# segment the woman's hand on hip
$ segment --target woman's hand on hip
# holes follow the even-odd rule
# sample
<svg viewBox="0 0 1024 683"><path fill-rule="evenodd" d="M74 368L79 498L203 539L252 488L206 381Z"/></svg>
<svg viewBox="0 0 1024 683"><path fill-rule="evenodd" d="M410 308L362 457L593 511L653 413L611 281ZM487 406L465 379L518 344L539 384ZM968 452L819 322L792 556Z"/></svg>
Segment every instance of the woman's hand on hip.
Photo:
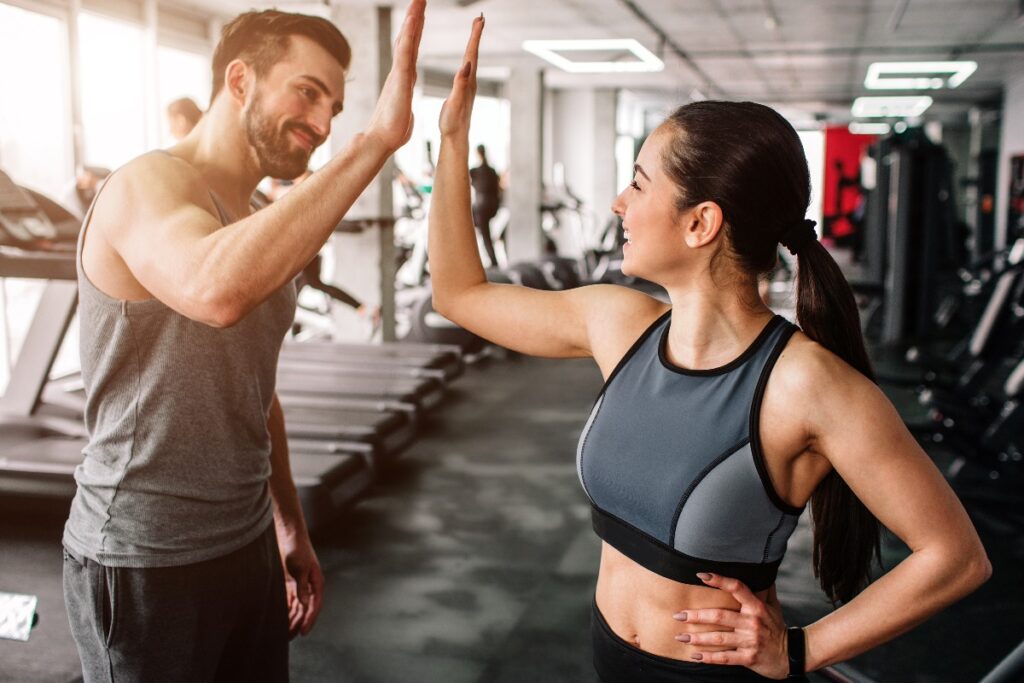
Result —
<svg viewBox="0 0 1024 683"><path fill-rule="evenodd" d="M769 592L767 601L762 601L740 580L702 572L698 576L707 586L728 592L741 605L739 610L718 608L685 610L672 616L679 621L723 627L730 630L678 634L675 639L689 644L694 648L693 660L713 664L743 666L771 679L785 679L789 672L786 625L783 620L781 607L773 592Z"/></svg>

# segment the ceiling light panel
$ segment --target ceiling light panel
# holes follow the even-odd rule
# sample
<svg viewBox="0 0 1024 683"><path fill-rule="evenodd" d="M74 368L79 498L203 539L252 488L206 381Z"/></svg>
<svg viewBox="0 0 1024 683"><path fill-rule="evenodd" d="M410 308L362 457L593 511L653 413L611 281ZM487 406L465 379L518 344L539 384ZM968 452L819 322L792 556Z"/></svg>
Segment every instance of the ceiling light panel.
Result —
<svg viewBox="0 0 1024 683"><path fill-rule="evenodd" d="M851 122L848 127L849 132L853 134L868 135L885 135L889 133L890 127L888 123L882 123L874 122L870 123L864 122Z"/></svg>
<svg viewBox="0 0 1024 683"><path fill-rule="evenodd" d="M634 39L592 39L590 40L528 40L523 42L523 49L538 56L565 71L573 73L599 73L652 72L664 70L664 62ZM565 53L582 53L601 54L602 60L571 59ZM615 54L628 59L614 59Z"/></svg>
<svg viewBox="0 0 1024 683"><path fill-rule="evenodd" d="M851 110L853 117L862 118L894 117L903 118L921 116L933 103L932 97L927 96L878 97L856 97Z"/></svg>
<svg viewBox="0 0 1024 683"><path fill-rule="evenodd" d="M929 62L876 62L869 65L863 86L869 89L915 89L922 90L947 88L956 88L975 72L978 65L973 61L933 61Z"/></svg>

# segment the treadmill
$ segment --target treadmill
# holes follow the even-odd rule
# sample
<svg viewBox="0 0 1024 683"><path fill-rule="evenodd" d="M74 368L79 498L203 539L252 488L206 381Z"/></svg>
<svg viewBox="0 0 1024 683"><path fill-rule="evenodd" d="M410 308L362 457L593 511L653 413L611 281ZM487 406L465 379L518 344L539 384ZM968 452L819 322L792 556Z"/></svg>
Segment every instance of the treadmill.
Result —
<svg viewBox="0 0 1024 683"><path fill-rule="evenodd" d="M409 445L414 441L418 433L416 406L409 404L380 402L354 401L347 405L343 404L307 405L301 401L289 400L279 394L284 413L290 454L349 454L361 457L375 474L384 469ZM83 419L85 396L80 373L76 372L49 381L43 392L44 405L58 406L74 415L77 420Z"/></svg>
<svg viewBox="0 0 1024 683"><path fill-rule="evenodd" d="M465 366L460 346L396 342L379 344L359 343L343 343L324 341L305 341L301 342L286 342L280 355L283 361L307 362L311 361L348 362L356 360L370 364L382 364L441 371L445 382L449 383L463 373Z"/></svg>
<svg viewBox="0 0 1024 683"><path fill-rule="evenodd" d="M0 398L0 492L68 499L77 491L73 473L82 459L82 450L87 442L80 412L67 405L47 404L42 399L52 366L77 308L74 231L67 226L76 219L53 203L45 213L33 198L0 170L0 277L33 278L48 281L12 371L7 389ZM353 453L309 454L291 453L292 474L310 531L326 525L363 493L373 481L373 472L363 457Z"/></svg>
<svg viewBox="0 0 1024 683"><path fill-rule="evenodd" d="M291 399L290 405L296 406L309 399L319 399L325 407L335 401L354 400L369 405L378 401L392 402L412 407L417 421L422 420L429 411L440 403L444 397L446 389L444 381L427 377L406 377L390 372L366 374L353 374L344 370L332 369L327 363L318 368L298 371L278 367L277 390L283 401L285 397Z"/></svg>

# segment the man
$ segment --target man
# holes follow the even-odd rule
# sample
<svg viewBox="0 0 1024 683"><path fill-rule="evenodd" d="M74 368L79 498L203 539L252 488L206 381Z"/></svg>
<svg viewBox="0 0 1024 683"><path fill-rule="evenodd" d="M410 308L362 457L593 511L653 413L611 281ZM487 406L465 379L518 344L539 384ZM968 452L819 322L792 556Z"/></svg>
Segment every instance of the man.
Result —
<svg viewBox="0 0 1024 683"><path fill-rule="evenodd" d="M202 116L202 112L196 103L191 98L183 97L171 102L166 108L169 130L173 138L177 141L184 139L198 123Z"/></svg>
<svg viewBox="0 0 1024 683"><path fill-rule="evenodd" d="M342 34L326 20L274 11L244 13L226 26L213 58L213 93L210 109L193 131L174 148L141 156L110 176L82 226L79 269L82 366L90 440L76 475L78 489L65 530L64 594L86 681L287 680L288 636L310 632L322 603L323 581L290 474L283 416L274 388L277 355L296 308L293 278L314 257L335 226L393 152L408 140L412 129L411 100L425 1L413 0L395 48L394 64L368 128L316 173L275 204L250 216L248 199L263 176L296 177L306 169L313 150L328 138L332 118L341 111L350 50Z"/></svg>
<svg viewBox="0 0 1024 683"><path fill-rule="evenodd" d="M497 213L501 199L501 191L499 177L495 170L488 163L485 146L481 144L476 147L479 164L470 171L471 182L473 190L472 212L474 223L479 232L492 267L497 267L498 263L491 233L490 222Z"/></svg>

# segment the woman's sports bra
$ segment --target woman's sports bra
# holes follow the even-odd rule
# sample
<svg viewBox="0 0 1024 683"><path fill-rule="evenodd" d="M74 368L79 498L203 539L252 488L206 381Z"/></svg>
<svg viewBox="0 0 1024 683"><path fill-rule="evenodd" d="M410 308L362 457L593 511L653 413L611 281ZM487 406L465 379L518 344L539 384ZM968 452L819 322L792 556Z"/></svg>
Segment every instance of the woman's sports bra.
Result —
<svg viewBox="0 0 1024 683"><path fill-rule="evenodd" d="M653 323L627 352L601 389L576 449L578 474L592 506L593 528L602 539L645 568L676 581L703 586L696 572L711 572L741 580L755 592L771 587L802 509L784 503L773 488L765 466L758 431L761 404L767 380L780 353L797 328L780 316L774 317L745 352L727 365L710 370L688 370L673 365L666 357L666 347L671 319L671 310Z"/></svg>

